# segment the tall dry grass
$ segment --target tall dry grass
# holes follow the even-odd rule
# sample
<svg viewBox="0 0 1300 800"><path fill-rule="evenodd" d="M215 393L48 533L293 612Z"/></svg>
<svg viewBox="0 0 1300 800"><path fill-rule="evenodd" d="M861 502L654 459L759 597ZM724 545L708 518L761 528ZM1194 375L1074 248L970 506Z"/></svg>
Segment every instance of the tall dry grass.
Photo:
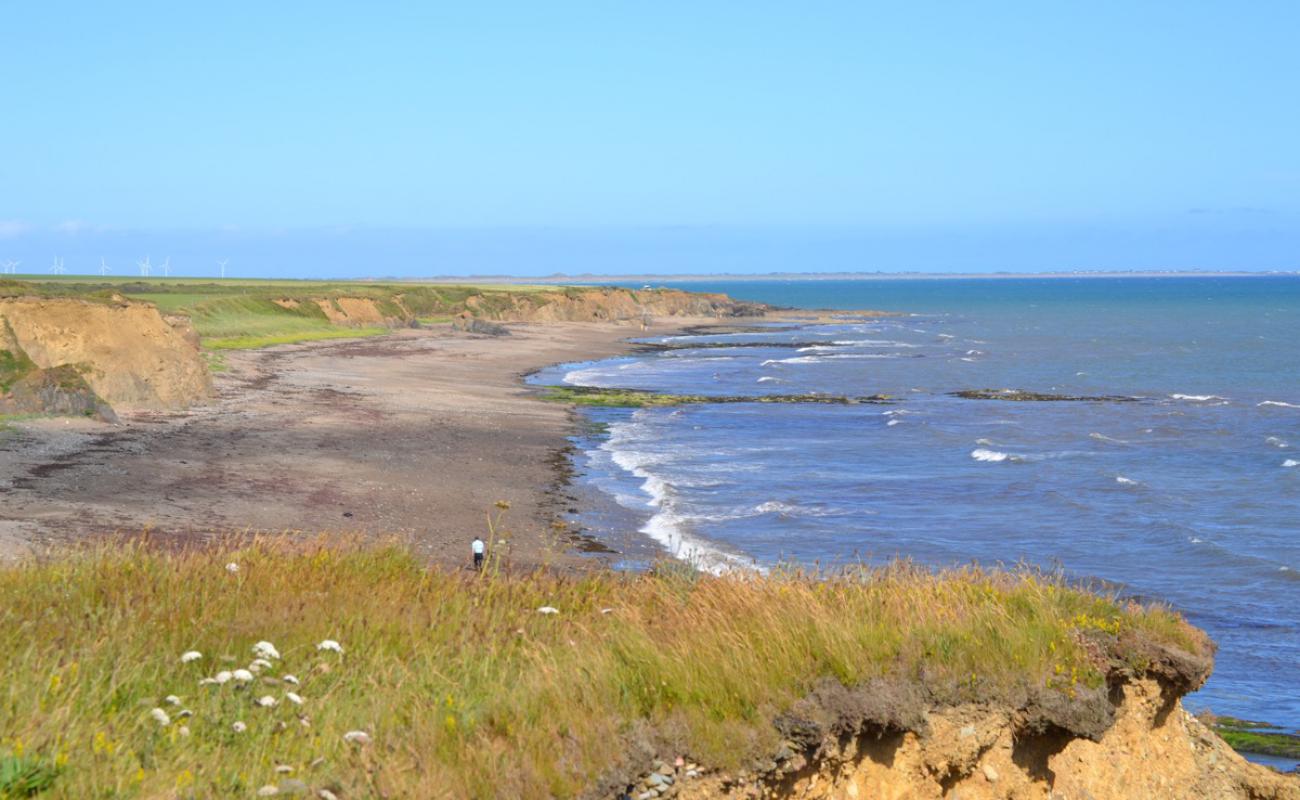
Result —
<svg viewBox="0 0 1300 800"><path fill-rule="evenodd" d="M345 797L567 797L577 794L626 758L629 738L657 741L711 766L734 767L777 746L771 719L827 676L851 686L880 676L922 679L978 698L1014 686L1102 680L1077 632L1083 627L1107 635L1132 633L1195 650L1202 639L1179 618L1161 609L1127 606L1032 575L965 570L936 574L904 565L825 576L796 572L716 578L668 571L661 575L474 574L427 569L403 546L324 542L303 546L266 541L227 551L162 552L136 543L100 547L0 569L0 757L50 771L49 797L247 797L288 777ZM249 684L200 685L199 679L250 665L257 641L271 641L282 655ZM343 654L316 648L325 639L341 642ZM364 731L368 745L343 740L348 731ZM163 726L150 714L162 708L172 720ZM180 655L192 649L203 657L182 665ZM254 705L266 694L279 701L273 708Z"/></svg>

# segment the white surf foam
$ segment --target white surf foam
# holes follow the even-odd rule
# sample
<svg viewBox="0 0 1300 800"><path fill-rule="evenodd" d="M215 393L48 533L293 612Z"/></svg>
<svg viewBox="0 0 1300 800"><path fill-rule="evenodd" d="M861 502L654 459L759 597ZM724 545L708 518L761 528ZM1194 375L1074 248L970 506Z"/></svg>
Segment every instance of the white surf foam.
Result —
<svg viewBox="0 0 1300 800"><path fill-rule="evenodd" d="M1114 443L1124 444L1128 444L1128 441L1115 438L1100 433L1094 432L1089 434L1089 437L1096 440Z"/></svg>
<svg viewBox="0 0 1300 800"><path fill-rule="evenodd" d="M1283 467L1288 468L1292 468L1300 465L1300 460L1292 459L1286 459L1282 464Z"/></svg>
<svg viewBox="0 0 1300 800"><path fill-rule="evenodd" d="M1280 407L1285 408L1300 409L1300 405L1282 401L1277 401L1267 400L1256 404L1260 407Z"/></svg>
<svg viewBox="0 0 1300 800"><path fill-rule="evenodd" d="M773 382L780 382L780 379L770 376L764 376L757 379L756 383Z"/></svg>
<svg viewBox="0 0 1300 800"><path fill-rule="evenodd" d="M1266 443L1281 449L1285 449L1290 447L1289 443L1279 437L1273 436L1266 437Z"/></svg>
<svg viewBox="0 0 1300 800"><path fill-rule="evenodd" d="M1017 457L1008 453L982 448L977 448L971 452L970 456L976 460L986 462L1000 462L1017 459Z"/></svg>
<svg viewBox="0 0 1300 800"><path fill-rule="evenodd" d="M1120 475L1115 478L1116 482L1122 485L1137 485L1140 483L1138 481L1128 478L1124 476Z"/></svg>
<svg viewBox="0 0 1300 800"><path fill-rule="evenodd" d="M886 425L891 427L896 425L901 424L902 420L898 419L889 419L886 424Z"/></svg>
<svg viewBox="0 0 1300 800"><path fill-rule="evenodd" d="M1175 393L1168 396L1172 399L1193 402L1226 401L1227 398L1216 395L1193 395L1187 394Z"/></svg>
<svg viewBox="0 0 1300 800"><path fill-rule="evenodd" d="M646 495L645 505L658 510L641 527L640 532L660 544L672 557L685 561L700 570L714 574L738 571L766 571L739 555L727 551L691 534L687 527L690 517L679 514L675 507L672 485L648 469L661 461L653 454L634 449L638 439L649 436L653 433L637 421L634 414L632 422L611 424L609 437L599 448L608 452L612 461L628 473L642 480L641 489Z"/></svg>
<svg viewBox="0 0 1300 800"><path fill-rule="evenodd" d="M986 438L980 438L976 440L976 444L982 445L988 447L993 447L993 442Z"/></svg>

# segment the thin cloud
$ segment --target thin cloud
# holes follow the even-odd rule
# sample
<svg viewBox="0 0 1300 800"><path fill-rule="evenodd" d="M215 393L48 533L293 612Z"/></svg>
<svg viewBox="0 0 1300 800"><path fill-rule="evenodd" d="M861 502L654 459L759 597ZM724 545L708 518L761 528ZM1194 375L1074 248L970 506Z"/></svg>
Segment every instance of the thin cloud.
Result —
<svg viewBox="0 0 1300 800"><path fill-rule="evenodd" d="M17 238L30 230L32 226L20 220L0 220L0 239Z"/></svg>

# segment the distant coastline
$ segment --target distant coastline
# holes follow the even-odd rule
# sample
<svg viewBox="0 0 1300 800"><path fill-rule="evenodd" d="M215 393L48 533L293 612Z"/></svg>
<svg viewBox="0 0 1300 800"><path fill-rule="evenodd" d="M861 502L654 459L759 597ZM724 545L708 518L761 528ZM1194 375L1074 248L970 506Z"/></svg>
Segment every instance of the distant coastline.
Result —
<svg viewBox="0 0 1300 800"><path fill-rule="evenodd" d="M1257 271L1097 271L1016 273L1012 272L980 273L933 273L911 272L885 273L851 272L822 273L806 272L746 274L725 273L601 275L587 273L572 275L555 274L546 276L472 275L450 275L413 278L358 278L362 281L378 280L429 283L537 284L648 283L684 283L730 281L778 282L793 281L833 281L965 280L1163 278L1230 278L1300 277L1300 271L1292 270Z"/></svg>

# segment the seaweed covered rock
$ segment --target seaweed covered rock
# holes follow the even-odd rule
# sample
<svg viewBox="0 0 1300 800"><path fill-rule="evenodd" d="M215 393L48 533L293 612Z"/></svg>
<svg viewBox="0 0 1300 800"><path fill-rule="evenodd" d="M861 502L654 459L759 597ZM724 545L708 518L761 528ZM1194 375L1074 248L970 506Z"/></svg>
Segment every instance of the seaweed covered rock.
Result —
<svg viewBox="0 0 1300 800"><path fill-rule="evenodd" d="M100 398L86 381L81 369L70 364L46 369L33 369L14 381L0 398L0 413L11 414L41 414L91 417L108 422L116 422L117 418L111 407Z"/></svg>

